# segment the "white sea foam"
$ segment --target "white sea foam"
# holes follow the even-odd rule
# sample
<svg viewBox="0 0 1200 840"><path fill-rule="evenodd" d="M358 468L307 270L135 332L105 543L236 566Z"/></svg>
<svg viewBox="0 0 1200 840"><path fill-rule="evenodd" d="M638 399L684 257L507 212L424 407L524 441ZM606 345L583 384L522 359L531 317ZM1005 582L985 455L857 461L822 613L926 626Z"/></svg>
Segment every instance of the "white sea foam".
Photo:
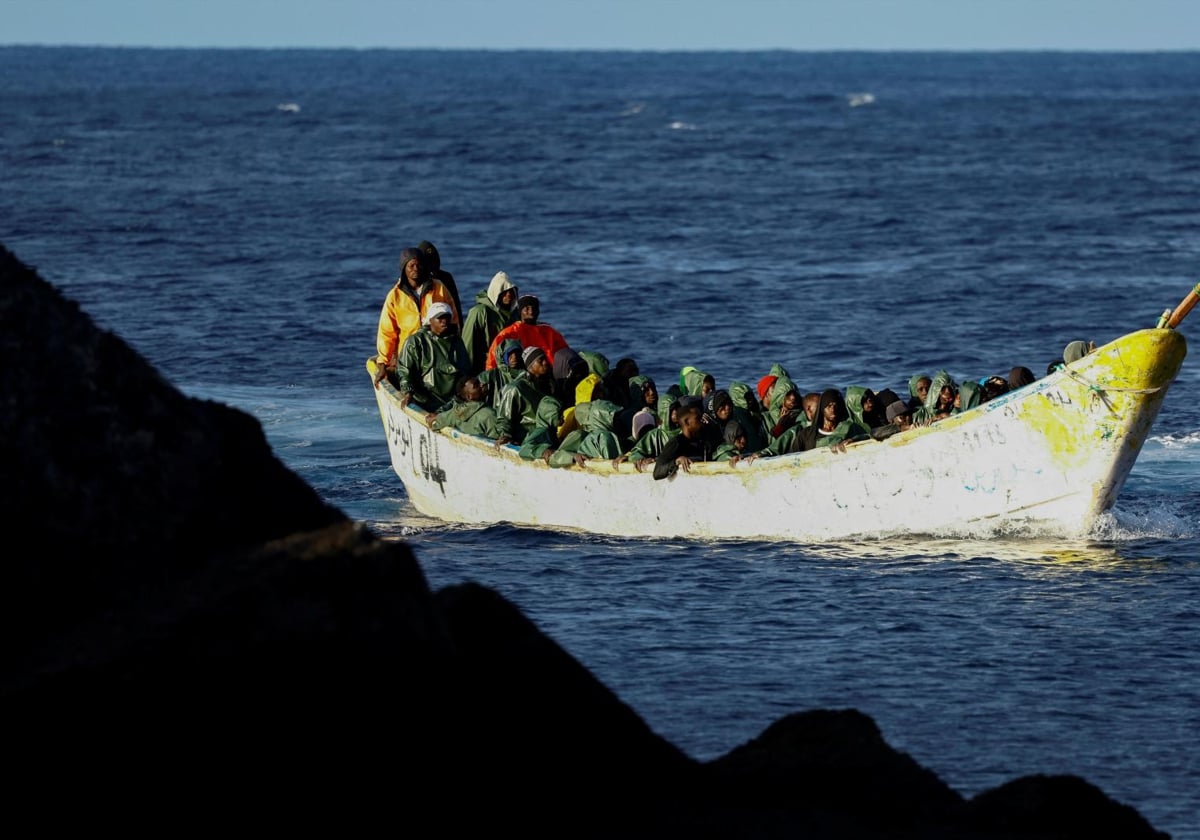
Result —
<svg viewBox="0 0 1200 840"><path fill-rule="evenodd" d="M297 113L301 111L301 107L298 103L290 102L288 103L283 103L276 105L276 110L287 113Z"/></svg>
<svg viewBox="0 0 1200 840"><path fill-rule="evenodd" d="M669 124L669 128L673 130L696 130L697 126L694 124L682 121L674 121Z"/></svg>
<svg viewBox="0 0 1200 840"><path fill-rule="evenodd" d="M852 93L847 95L847 100L850 107L858 107L875 104L875 96L871 93L865 91L860 93Z"/></svg>
<svg viewBox="0 0 1200 840"><path fill-rule="evenodd" d="M639 114L644 110L646 106L645 103L639 102L630 105L623 111L621 112L621 116L631 116Z"/></svg>

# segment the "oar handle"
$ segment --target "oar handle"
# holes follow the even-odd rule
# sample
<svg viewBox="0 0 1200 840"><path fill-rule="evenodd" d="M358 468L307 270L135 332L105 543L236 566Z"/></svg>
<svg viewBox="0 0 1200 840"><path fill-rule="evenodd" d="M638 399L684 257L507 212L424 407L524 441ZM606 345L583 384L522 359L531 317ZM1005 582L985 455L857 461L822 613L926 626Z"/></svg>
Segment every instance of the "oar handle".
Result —
<svg viewBox="0 0 1200 840"><path fill-rule="evenodd" d="M1171 313L1164 325L1167 328L1174 329L1200 301L1200 282L1196 285Z"/></svg>

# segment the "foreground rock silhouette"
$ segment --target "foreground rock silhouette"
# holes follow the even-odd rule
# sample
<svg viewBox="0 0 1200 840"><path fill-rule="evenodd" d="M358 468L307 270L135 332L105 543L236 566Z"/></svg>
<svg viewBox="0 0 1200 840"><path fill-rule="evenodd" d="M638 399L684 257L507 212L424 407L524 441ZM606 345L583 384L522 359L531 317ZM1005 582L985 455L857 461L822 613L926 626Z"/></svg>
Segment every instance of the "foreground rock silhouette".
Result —
<svg viewBox="0 0 1200 840"><path fill-rule="evenodd" d="M64 816L81 803L124 803L126 826L151 810L170 809L172 825L238 819L234 826L375 826L440 836L488 832L582 837L1163 838L1134 810L1075 776L1026 776L967 801L906 755L890 748L871 719L855 710L809 711L783 717L754 740L709 763L696 762L650 730L632 710L497 593L473 583L432 592L408 546L378 539L328 504L273 456L257 421L236 409L183 396L120 339L97 328L83 312L0 245L0 464L0 501L9 547L0 568L0 702L4 711L10 803Z"/></svg>

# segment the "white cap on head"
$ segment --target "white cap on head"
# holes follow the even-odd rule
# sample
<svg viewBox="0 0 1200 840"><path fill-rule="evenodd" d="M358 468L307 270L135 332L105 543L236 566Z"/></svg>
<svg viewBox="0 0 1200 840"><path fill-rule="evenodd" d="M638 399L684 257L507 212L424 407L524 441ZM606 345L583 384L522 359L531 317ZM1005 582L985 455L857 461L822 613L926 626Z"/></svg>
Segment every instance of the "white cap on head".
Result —
<svg viewBox="0 0 1200 840"><path fill-rule="evenodd" d="M427 324L436 317L440 315L447 315L453 317L453 311L449 304L442 302L434 302L429 307L425 314L423 323Z"/></svg>

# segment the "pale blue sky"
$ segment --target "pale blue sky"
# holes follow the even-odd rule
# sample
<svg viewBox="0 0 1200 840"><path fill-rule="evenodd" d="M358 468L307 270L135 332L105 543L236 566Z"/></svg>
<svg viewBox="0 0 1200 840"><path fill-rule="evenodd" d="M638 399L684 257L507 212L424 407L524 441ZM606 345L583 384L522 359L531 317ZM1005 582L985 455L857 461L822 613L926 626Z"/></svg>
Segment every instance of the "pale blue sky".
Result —
<svg viewBox="0 0 1200 840"><path fill-rule="evenodd" d="M1200 48L1200 0L0 0L0 44L81 44L178 47L390 47L681 50L715 49L876 50L987 50L1010 49L1117 50L1175 50Z"/></svg>

